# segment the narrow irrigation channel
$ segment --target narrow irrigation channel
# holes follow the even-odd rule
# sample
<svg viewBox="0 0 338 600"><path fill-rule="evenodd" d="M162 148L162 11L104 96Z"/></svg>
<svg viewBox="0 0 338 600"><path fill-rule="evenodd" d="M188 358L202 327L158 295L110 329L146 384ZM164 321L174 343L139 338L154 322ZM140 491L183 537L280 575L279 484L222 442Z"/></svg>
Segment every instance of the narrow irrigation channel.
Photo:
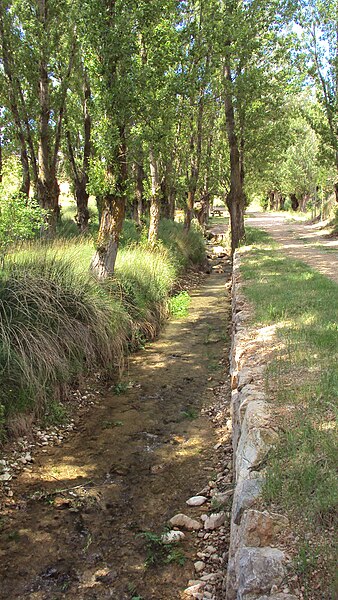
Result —
<svg viewBox="0 0 338 600"><path fill-rule="evenodd" d="M227 427L230 390L228 372L228 358L231 266L228 257L210 259L210 272L191 293L192 298L188 316L168 323L158 340L133 356L118 388L100 395L61 446L40 448L34 455L35 463L13 482L14 495L3 507L0 532L0 599L5 600L19 599L44 600L70 599L167 600L188 597L183 591L196 580L203 580L199 597L221 599L222 574L226 569L232 474L230 434ZM171 518L180 512L204 524L200 516L222 511L223 517L215 529L183 530L185 537L179 545L164 547L160 540ZM201 507L189 507L185 501L201 492L208 499ZM210 256L214 249L209 245Z"/></svg>

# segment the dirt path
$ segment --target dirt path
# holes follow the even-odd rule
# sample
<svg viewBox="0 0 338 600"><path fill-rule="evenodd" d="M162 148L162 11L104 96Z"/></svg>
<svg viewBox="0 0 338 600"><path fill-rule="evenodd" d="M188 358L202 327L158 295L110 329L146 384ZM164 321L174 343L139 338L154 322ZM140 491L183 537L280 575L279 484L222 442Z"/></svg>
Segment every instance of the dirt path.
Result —
<svg viewBox="0 0 338 600"><path fill-rule="evenodd" d="M283 251L293 258L301 260L328 277L338 283L338 239L330 237L327 233L323 233L320 223L312 224L301 222L291 222L289 216L284 213L248 213L246 220L246 224L254 227L267 230L279 244L283 245Z"/></svg>
<svg viewBox="0 0 338 600"><path fill-rule="evenodd" d="M75 599L91 600L116 599L169 600L179 598L189 579L194 579L193 563L199 538L197 533L188 533L182 547L187 560L182 567L175 562L146 568L145 539L138 534L145 531L160 533L174 513L184 512L195 518L206 510L187 508L185 501L197 493L218 473L220 461L214 448L218 442L227 443L229 436L225 425L214 418L216 404L229 394L229 384L225 375L228 332L229 301L226 283L230 276L230 264L224 259L222 266L215 265L210 275L205 277L199 288L191 292L192 302L188 317L168 323L160 338L132 357L118 393L106 393L80 421L77 431L60 447L50 447L35 454L34 468L21 474L13 485L14 497L7 502L1 518L0 547L0 599L5 600L19 599L42 600ZM225 471L225 481L231 482L231 464ZM224 463L224 451L220 447L221 463Z"/></svg>

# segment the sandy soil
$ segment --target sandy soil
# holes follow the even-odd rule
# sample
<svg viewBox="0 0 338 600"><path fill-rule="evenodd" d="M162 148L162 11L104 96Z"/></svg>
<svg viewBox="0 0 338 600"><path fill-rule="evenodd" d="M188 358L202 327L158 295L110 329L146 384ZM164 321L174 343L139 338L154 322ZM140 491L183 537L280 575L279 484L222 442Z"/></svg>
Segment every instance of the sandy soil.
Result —
<svg viewBox="0 0 338 600"><path fill-rule="evenodd" d="M304 222L294 222L290 221L290 216L286 213L248 213L246 220L246 224L254 227L267 230L279 244L283 245L283 251L289 256L296 259L301 260L324 275L338 283L338 238L332 238L327 231L323 230L321 223L312 224Z"/></svg>

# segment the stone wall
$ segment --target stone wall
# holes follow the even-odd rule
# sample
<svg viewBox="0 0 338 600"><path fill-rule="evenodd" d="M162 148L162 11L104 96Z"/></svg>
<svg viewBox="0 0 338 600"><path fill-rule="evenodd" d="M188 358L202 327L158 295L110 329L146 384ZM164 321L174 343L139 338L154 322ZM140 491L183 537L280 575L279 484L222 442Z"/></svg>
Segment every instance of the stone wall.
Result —
<svg viewBox="0 0 338 600"><path fill-rule="evenodd" d="M260 497L264 474L264 463L270 448L278 438L271 407L267 401L264 391L264 371L270 356L278 343L274 327L257 328L249 324L252 311L242 292L242 285L240 271L240 254L235 252L233 264L232 306L232 340L230 356L230 366L232 394L231 407L235 487L231 520L231 529L229 557L226 586L226 600L297 600L289 591L287 584L287 555L278 545L278 537L289 524L285 516L261 509Z"/></svg>

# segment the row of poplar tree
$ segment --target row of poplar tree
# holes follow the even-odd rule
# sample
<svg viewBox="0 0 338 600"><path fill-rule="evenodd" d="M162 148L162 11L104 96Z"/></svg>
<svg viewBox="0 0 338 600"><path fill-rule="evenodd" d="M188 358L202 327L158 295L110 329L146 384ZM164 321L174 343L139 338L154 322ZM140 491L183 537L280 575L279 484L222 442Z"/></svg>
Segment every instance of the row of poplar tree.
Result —
<svg viewBox="0 0 338 600"><path fill-rule="evenodd" d="M94 193L100 206L101 218L95 268L101 278L113 272L118 244L128 199L132 199L135 220L141 221L145 197L150 201L149 242L156 241L160 216L173 217L178 202L185 209L185 228L189 230L197 200L200 222L206 218L212 196L224 195L230 213L232 248L236 248L243 235L248 182L272 193L279 193L277 180L291 139L303 134L305 144L311 144L310 129L320 141L324 160L335 169L338 164L337 126L338 52L337 46L338 12L336 0L302 2L281 0L0 0L0 125L0 174L3 155L13 152L20 155L22 177L21 192L28 196L32 191L49 216L48 233L54 235L59 214L59 181L61 172L71 180L77 203L77 223L83 232L89 223L88 196Z"/></svg>

